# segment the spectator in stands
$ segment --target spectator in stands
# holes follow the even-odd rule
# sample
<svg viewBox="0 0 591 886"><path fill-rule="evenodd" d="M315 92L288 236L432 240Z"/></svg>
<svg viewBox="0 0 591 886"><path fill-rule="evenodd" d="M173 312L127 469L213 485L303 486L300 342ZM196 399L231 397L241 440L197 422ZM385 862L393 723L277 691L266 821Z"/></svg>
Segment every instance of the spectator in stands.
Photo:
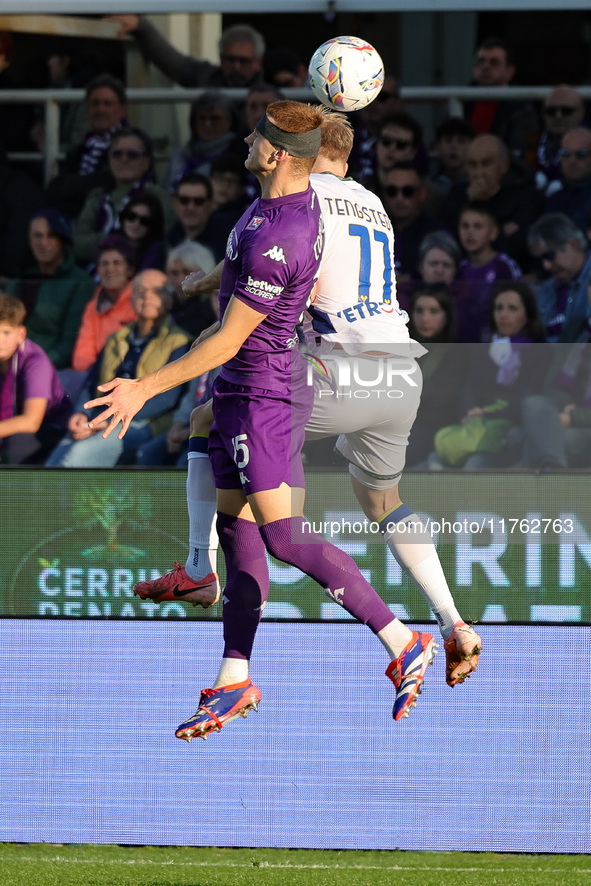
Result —
<svg viewBox="0 0 591 886"><path fill-rule="evenodd" d="M154 64L173 81L187 87L201 86L214 88L227 87L249 87L262 80L262 70L265 45L262 35L248 24L236 24L224 30L219 41L220 64L218 65L183 54L174 48L151 23L146 16L130 15L112 15L105 18L120 22L120 32L133 35L146 59Z"/></svg>
<svg viewBox="0 0 591 886"><path fill-rule="evenodd" d="M234 153L225 153L218 157L212 162L209 178L212 186L214 210L234 211L242 214L249 204L245 194L247 172L245 168L243 159Z"/></svg>
<svg viewBox="0 0 591 886"><path fill-rule="evenodd" d="M429 284L419 281L413 294L409 330L412 338L427 347L427 354L420 358L423 381L423 387L419 409L411 431L407 453L407 467L425 467L426 460L433 450L433 441L435 433L438 429L458 420L460 416L459 396L464 380L467 367L467 350L456 343L454 304L454 297L448 286L441 282Z"/></svg>
<svg viewBox="0 0 591 886"><path fill-rule="evenodd" d="M504 280L518 280L522 275L521 270L514 260L504 253L496 250L493 245L498 236L498 224L487 203L474 201L465 206L460 215L458 232L459 239L466 256L460 263L457 279L462 293L462 310L466 313L468 306L472 307L474 324L470 337L464 340L475 342L488 340L491 296L496 282Z"/></svg>
<svg viewBox="0 0 591 886"><path fill-rule="evenodd" d="M20 273L29 254L27 240L29 225L32 215L42 207L41 191L32 179L25 173L9 164L4 149L0 145L0 279L5 280L11 277L15 277Z"/></svg>
<svg viewBox="0 0 591 886"><path fill-rule="evenodd" d="M560 212L566 214L581 230L586 230L587 219L591 208L591 130L580 127L568 131L562 138L560 154L561 178L562 187L547 196L545 206L547 212Z"/></svg>
<svg viewBox="0 0 591 886"><path fill-rule="evenodd" d="M76 265L71 249L72 233L69 221L54 209L42 209L34 215L29 226L29 244L36 262L21 277L11 280L7 286L7 292L16 296L24 303L27 313L28 336L32 341L41 346L57 370L70 367L72 354L84 308L92 295L94 283L91 277Z"/></svg>
<svg viewBox="0 0 591 886"><path fill-rule="evenodd" d="M210 250L196 242L187 240L168 252L166 271L173 295L172 313L177 324L196 337L218 319L219 312L217 300L217 293L188 297L182 288L182 282L190 273L202 271L205 275L212 271L216 263Z"/></svg>
<svg viewBox="0 0 591 886"><path fill-rule="evenodd" d="M425 235L418 247L416 269L412 272L408 280L397 281L397 298L401 307L410 314L412 297L417 287L426 284L442 283L449 287L453 286L462 256L460 249L454 237L445 230L435 230Z"/></svg>
<svg viewBox="0 0 591 886"><path fill-rule="evenodd" d="M548 196L560 186L561 158L562 139L565 134L581 125L585 115L585 107L580 93L573 87L566 85L561 85L552 90L545 98L542 111L544 127L537 149L536 187Z"/></svg>
<svg viewBox="0 0 591 886"><path fill-rule="evenodd" d="M212 219L214 209L212 184L207 177L197 174L192 174L180 180L176 186L173 196L173 207L177 220L169 231L167 238L168 246L175 246L186 240L196 241L205 246L213 252L216 262L222 260L225 254L226 242L232 226L228 226L227 221L219 217Z"/></svg>
<svg viewBox="0 0 591 886"><path fill-rule="evenodd" d="M143 191L151 192L161 200L165 218L165 229L169 229L173 221L173 215L170 197L167 191L155 183L151 140L141 129L120 129L113 134L109 151L109 184L102 188L94 189L89 193L81 213L74 225L74 247L77 260L83 264L91 264L95 259L96 249L100 241L106 234L119 229L121 212L132 197Z"/></svg>
<svg viewBox="0 0 591 886"><path fill-rule="evenodd" d="M241 152L243 144L234 131L236 125L231 101L219 90L212 90L205 93L192 103L190 117L191 137L188 142L173 153L170 163L167 180L172 189L182 177L196 172L205 175L209 175L212 161L233 147Z"/></svg>
<svg viewBox="0 0 591 886"><path fill-rule="evenodd" d="M172 298L166 277L161 271L145 270L134 279L132 299L137 318L132 324L123 327L108 338L102 353L91 371L79 399L81 404L92 398L96 385L110 380L115 377L134 378L158 369L182 356L188 350L189 336L173 323L169 314ZM183 387L177 387L152 399L136 416L122 441L115 434L104 440L101 435L105 425L88 427L92 416L81 407L76 409L69 422L69 435L60 442L47 461L47 465L55 467L112 467L120 461L127 464L134 462L136 449L170 427L174 410L183 391Z"/></svg>
<svg viewBox="0 0 591 886"><path fill-rule="evenodd" d="M102 240L97 251L97 270L99 277L99 283L92 298L85 308L73 353L72 362L73 369L78 372L86 372L97 360L109 336L134 320L136 315L132 302L132 278L136 269L136 257L132 246L127 239L119 234L112 234Z"/></svg>
<svg viewBox="0 0 591 886"><path fill-rule="evenodd" d="M401 111L383 121L375 146L375 167L373 176L364 184L383 200L383 188L386 175L396 164L404 162L413 162L422 176L424 170L419 160L419 152L422 145L422 127L410 114ZM423 210L429 215L436 215L443 202L444 192L427 178L423 182L425 193Z"/></svg>
<svg viewBox="0 0 591 886"><path fill-rule="evenodd" d="M120 217L120 234L128 240L133 247L132 251L135 257L135 271L151 268L164 270L167 250L165 238L165 228L164 212L159 197L155 194L145 190L132 197L122 210Z"/></svg>
<svg viewBox="0 0 591 886"><path fill-rule="evenodd" d="M532 103L516 100L501 101L491 100L480 100L466 106L466 116L474 128L476 136L488 133L499 137L506 145L511 156L524 158L528 150L535 144L535 140L540 128L538 117ZM508 87L515 76L515 64L507 42L495 37L489 37L483 41L477 51L473 72L473 79L476 84L483 87Z"/></svg>
<svg viewBox="0 0 591 886"><path fill-rule="evenodd" d="M524 438L524 463L527 468L547 472L569 468L587 468L591 466L591 345L588 341L557 347L551 353L552 359L542 392L526 398L523 403L522 414Z"/></svg>
<svg viewBox="0 0 591 886"><path fill-rule="evenodd" d="M94 78L87 85L84 109L89 128L79 143L73 144L60 165L59 173L50 183L47 190L47 203L73 219L78 216L90 191L95 188L104 186L109 180L108 154L113 134L126 127L127 101L125 87L121 81L106 72Z"/></svg>
<svg viewBox="0 0 591 886"><path fill-rule="evenodd" d="M469 470L511 466L519 460L522 446L521 423L521 410L523 399L539 391L545 363L546 352L534 345L545 338L535 298L530 287L522 281L507 281L500 284L491 297L490 307L491 340L488 345L475 344L468 347L469 360L463 387L462 398L464 403L462 425L484 422L486 436L467 452L458 447L458 437L465 433L456 425L451 436L441 441L438 434L435 442L438 456L429 459L430 468L453 466Z"/></svg>
<svg viewBox="0 0 591 886"><path fill-rule="evenodd" d="M375 164L375 143L383 121L402 110L398 81L393 75L386 73L382 88L374 100L359 112L352 115L351 119L355 135L353 148L349 160L349 166L358 180L365 181L373 175Z"/></svg>
<svg viewBox="0 0 591 886"><path fill-rule="evenodd" d="M591 276L591 253L584 233L566 216L560 213L543 215L531 228L527 239L533 255L541 261L544 271L551 276L534 287L542 322L545 328L548 341L577 341L586 330L591 311L587 294Z"/></svg>
<svg viewBox="0 0 591 886"><path fill-rule="evenodd" d="M263 75L266 82L280 89L289 88L297 88L306 86L308 78L307 67L293 50L283 47L267 50L264 58Z"/></svg>
<svg viewBox="0 0 591 886"><path fill-rule="evenodd" d="M542 208L542 197L534 187L532 172L511 164L508 150L502 141L494 135L482 135L475 138L469 146L467 154L468 172L468 183L460 182L452 186L441 210L440 219L446 230L457 231L460 211L467 202L475 200L487 203L499 224L499 235L495 243L495 248L510 255L523 268L529 267L529 255L527 251L527 233L530 226L538 217Z"/></svg>
<svg viewBox="0 0 591 886"><path fill-rule="evenodd" d="M0 294L0 461L5 464L41 463L66 430L72 407L60 383L57 372L42 348L27 338L25 323L26 309L21 300L9 294Z"/></svg>
<svg viewBox="0 0 591 886"><path fill-rule="evenodd" d="M437 157L437 168L430 178L444 193L448 193L453 184L468 181L467 160L467 154L468 148L474 137L474 130L470 123L461 117L447 117L437 127L435 137L435 150Z"/></svg>
<svg viewBox="0 0 591 886"><path fill-rule="evenodd" d="M423 178L413 163L408 161L398 163L385 173L382 198L384 206L392 222L395 234L395 257L397 277L408 278L417 266L418 252L419 246L425 235L436 227L436 222L426 214L423 208L426 195Z"/></svg>

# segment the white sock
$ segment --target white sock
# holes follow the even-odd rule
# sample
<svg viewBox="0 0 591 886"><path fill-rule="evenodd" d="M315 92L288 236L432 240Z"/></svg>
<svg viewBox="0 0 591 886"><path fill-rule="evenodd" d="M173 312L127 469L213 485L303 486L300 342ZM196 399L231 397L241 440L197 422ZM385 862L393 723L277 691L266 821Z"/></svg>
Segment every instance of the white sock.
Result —
<svg viewBox="0 0 591 886"><path fill-rule="evenodd" d="M412 631L408 628L397 618L396 618L384 628L377 633L377 636L387 650L391 660L398 658L412 637Z"/></svg>
<svg viewBox="0 0 591 886"><path fill-rule="evenodd" d="M217 570L217 558L218 538L215 526L216 512L216 494L213 473L209 459L205 453L188 452L188 469L186 487L189 518L189 554L184 568L191 579L198 580Z"/></svg>
<svg viewBox="0 0 591 886"><path fill-rule="evenodd" d="M411 578L420 590L437 620L442 636L446 639L450 636L456 623L462 620L449 589L435 546L425 526L424 532L419 529L413 530L411 524L417 524L421 522L419 517L405 508L406 514L397 522L406 524L406 531L401 531L395 528L390 532L383 530L384 538L390 550L399 564ZM389 519L394 522L396 512L392 512L385 521L382 517L381 524Z"/></svg>
<svg viewBox="0 0 591 886"><path fill-rule="evenodd" d="M222 660L216 680L212 688L216 689L225 686L232 685L243 682L249 678L249 663L246 659L228 658L222 658Z"/></svg>

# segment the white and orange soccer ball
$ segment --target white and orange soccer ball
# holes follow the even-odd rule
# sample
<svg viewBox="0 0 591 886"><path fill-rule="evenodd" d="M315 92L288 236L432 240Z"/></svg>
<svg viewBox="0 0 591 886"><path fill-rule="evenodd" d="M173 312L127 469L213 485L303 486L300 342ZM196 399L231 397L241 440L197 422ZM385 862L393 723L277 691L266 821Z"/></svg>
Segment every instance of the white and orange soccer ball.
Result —
<svg viewBox="0 0 591 886"><path fill-rule="evenodd" d="M346 112L362 109L375 99L382 87L384 78L384 69L382 60L375 48L362 39L351 36L340 36L324 42L314 53L308 67L309 84L318 100L325 105L334 109Z"/></svg>

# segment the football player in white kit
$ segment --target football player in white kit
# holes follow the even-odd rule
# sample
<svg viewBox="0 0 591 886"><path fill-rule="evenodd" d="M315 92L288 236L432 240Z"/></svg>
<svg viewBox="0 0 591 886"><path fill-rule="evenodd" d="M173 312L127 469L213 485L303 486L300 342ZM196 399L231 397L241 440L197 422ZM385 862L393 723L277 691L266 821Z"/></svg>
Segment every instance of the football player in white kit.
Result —
<svg viewBox="0 0 591 886"><path fill-rule="evenodd" d="M430 534L413 510L401 501L398 486L403 469L408 438L419 404L423 378L415 358L425 350L409 337L406 312L400 310L395 295L393 227L378 197L345 175L354 134L345 115L325 109L321 148L310 181L321 202L325 226L325 243L320 274L303 327L310 356L310 379L314 386L314 409L305 430L307 441L339 434L336 449L347 459L354 492L367 518L378 526L391 552L425 597L439 624L446 654L446 682L452 687L462 682L476 669L482 640L457 611ZM220 589L216 570L217 538L214 526L216 509L213 479L204 445L190 453L187 489L190 529L188 560L160 578L135 584L134 593L158 603L175 598L207 607L218 601ZM204 293L218 287L221 265L202 280L190 274L183 285L188 294ZM191 421L191 436L204 439L213 420L209 402L195 409Z"/></svg>

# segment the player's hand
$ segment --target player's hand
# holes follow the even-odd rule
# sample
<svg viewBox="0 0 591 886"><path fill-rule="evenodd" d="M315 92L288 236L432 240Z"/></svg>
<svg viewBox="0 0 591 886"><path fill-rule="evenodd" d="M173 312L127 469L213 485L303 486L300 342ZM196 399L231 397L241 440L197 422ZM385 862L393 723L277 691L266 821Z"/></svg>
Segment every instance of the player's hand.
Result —
<svg viewBox="0 0 591 886"><path fill-rule="evenodd" d="M140 410L148 398L144 389L143 379L124 379L116 378L112 381L98 386L97 390L103 392L105 396L96 398L83 405L85 409L105 406L107 408L88 424L91 429L95 428L99 422L109 422L101 437L107 438L117 427L121 423L122 427L118 434L118 440L123 438L133 418Z"/></svg>
<svg viewBox="0 0 591 886"><path fill-rule="evenodd" d="M118 36L122 36L137 31L139 24L139 16L134 14L113 14L111 15L103 16L103 19L107 21L111 21L119 23L120 27L119 26Z"/></svg>

